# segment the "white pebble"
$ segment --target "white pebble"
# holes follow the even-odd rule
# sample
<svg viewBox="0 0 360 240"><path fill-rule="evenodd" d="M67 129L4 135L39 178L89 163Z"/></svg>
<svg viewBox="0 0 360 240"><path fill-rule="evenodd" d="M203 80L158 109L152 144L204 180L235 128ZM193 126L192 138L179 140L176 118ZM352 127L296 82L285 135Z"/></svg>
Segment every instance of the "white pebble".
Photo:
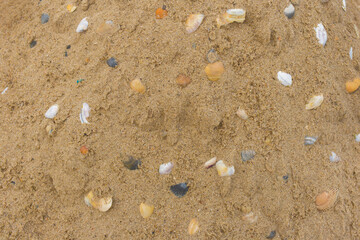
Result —
<svg viewBox="0 0 360 240"><path fill-rule="evenodd" d="M353 57L353 49L351 46L349 53L350 58L352 61Z"/></svg>
<svg viewBox="0 0 360 240"><path fill-rule="evenodd" d="M338 156L333 152L331 152L330 161L333 162L339 162L341 160L339 156Z"/></svg>
<svg viewBox="0 0 360 240"><path fill-rule="evenodd" d="M280 71L279 71L277 75L278 79L282 85L287 86L291 86L292 84L292 78L290 74Z"/></svg>
<svg viewBox="0 0 360 240"><path fill-rule="evenodd" d="M295 12L295 9L293 5L291 3L289 6L285 8L284 13L289 19L293 17Z"/></svg>
<svg viewBox="0 0 360 240"><path fill-rule="evenodd" d="M357 134L355 137L356 142L360 142L360 134Z"/></svg>
<svg viewBox="0 0 360 240"><path fill-rule="evenodd" d="M172 165L174 164L170 162L168 163L167 163L160 165L159 169L159 173L162 175L166 174L170 174L171 171L174 165Z"/></svg>
<svg viewBox="0 0 360 240"><path fill-rule="evenodd" d="M342 7L345 12L346 10L346 0L343 0L342 3L343 3Z"/></svg>
<svg viewBox="0 0 360 240"><path fill-rule="evenodd" d="M6 87L2 92L1 94L5 94L8 89L8 87Z"/></svg>
<svg viewBox="0 0 360 240"><path fill-rule="evenodd" d="M83 105L80 115L80 120L82 124L84 123L89 124L89 121L88 123L87 119L90 115L90 108L88 104L87 103L83 103Z"/></svg>
<svg viewBox="0 0 360 240"><path fill-rule="evenodd" d="M45 112L45 117L51 119L52 119L57 115L59 108L60 107L56 104L52 106L47 110L46 114Z"/></svg>
<svg viewBox="0 0 360 240"><path fill-rule="evenodd" d="M241 109L240 106L236 113L238 117L242 118L243 120L247 120L248 118L248 116L244 109Z"/></svg>
<svg viewBox="0 0 360 240"><path fill-rule="evenodd" d="M319 23L316 28L314 28L316 32L316 36L318 40L321 45L325 46L325 45L327 41L327 33L322 23Z"/></svg>
<svg viewBox="0 0 360 240"><path fill-rule="evenodd" d="M86 31L88 27L88 24L87 17L86 17L82 19L79 24L76 30L77 33L80 33Z"/></svg>
<svg viewBox="0 0 360 240"><path fill-rule="evenodd" d="M215 165L216 163L217 158L215 157L212 158L205 163L204 166L205 168L209 168Z"/></svg>

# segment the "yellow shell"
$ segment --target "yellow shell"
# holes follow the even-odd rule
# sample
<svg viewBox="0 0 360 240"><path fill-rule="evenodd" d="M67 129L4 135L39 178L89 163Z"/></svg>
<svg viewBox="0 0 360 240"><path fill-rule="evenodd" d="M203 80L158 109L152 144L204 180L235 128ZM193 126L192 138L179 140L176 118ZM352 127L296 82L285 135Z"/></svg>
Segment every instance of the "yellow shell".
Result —
<svg viewBox="0 0 360 240"><path fill-rule="evenodd" d="M215 81L219 80L221 76L224 72L225 71L224 66L222 62L218 61L218 62L208 64L205 68L205 72L209 80L214 81Z"/></svg>
<svg viewBox="0 0 360 240"><path fill-rule="evenodd" d="M140 206L140 213L143 218L148 218L152 215L154 208L154 206L145 204L146 203L141 203Z"/></svg>
<svg viewBox="0 0 360 240"><path fill-rule="evenodd" d="M186 26L186 30L188 33L192 33L192 32L196 31L201 24L205 16L202 14L191 14L187 19L185 24Z"/></svg>
<svg viewBox="0 0 360 240"><path fill-rule="evenodd" d="M100 211L105 212L109 210L111 208L112 204L112 197L110 197L98 199L95 198L93 193L91 190L85 197L84 199L86 204L89 206L91 206Z"/></svg>
<svg viewBox="0 0 360 240"><path fill-rule="evenodd" d="M188 233L191 235L196 234L194 233L198 232L199 228L199 223L197 219L195 218L191 219L191 220L188 227Z"/></svg>
<svg viewBox="0 0 360 240"><path fill-rule="evenodd" d="M309 110L314 109L320 106L322 103L324 99L323 94L319 94L321 95L314 96L311 98L306 106L306 110Z"/></svg>
<svg viewBox="0 0 360 240"><path fill-rule="evenodd" d="M316 197L315 201L316 205L319 210L325 210L332 207L335 204L338 197L338 190L329 190L331 191L326 191L321 193Z"/></svg>
<svg viewBox="0 0 360 240"><path fill-rule="evenodd" d="M238 117L242 118L243 120L247 120L248 118L248 116L245 110L240 108L239 108L236 113Z"/></svg>
<svg viewBox="0 0 360 240"><path fill-rule="evenodd" d="M145 86L144 86L139 78L138 78L134 79L134 80L130 82L130 87L135 91L139 93L144 93L146 90Z"/></svg>
<svg viewBox="0 0 360 240"><path fill-rule="evenodd" d="M360 79L353 79L355 80L351 82L351 81L346 82L346 88L347 92L352 93L354 92L359 88L360 84Z"/></svg>
<svg viewBox="0 0 360 240"><path fill-rule="evenodd" d="M71 4L68 4L67 7L66 7L69 12L74 12L75 11L77 7Z"/></svg>
<svg viewBox="0 0 360 240"><path fill-rule="evenodd" d="M216 21L217 23L217 27L219 28L224 25L234 22L238 22L241 23L245 21L246 11L242 9L228 9L225 13L217 17Z"/></svg>
<svg viewBox="0 0 360 240"><path fill-rule="evenodd" d="M228 168L222 160L221 160L216 163L216 168L219 176L229 176L233 175L235 171L234 166L229 167Z"/></svg>

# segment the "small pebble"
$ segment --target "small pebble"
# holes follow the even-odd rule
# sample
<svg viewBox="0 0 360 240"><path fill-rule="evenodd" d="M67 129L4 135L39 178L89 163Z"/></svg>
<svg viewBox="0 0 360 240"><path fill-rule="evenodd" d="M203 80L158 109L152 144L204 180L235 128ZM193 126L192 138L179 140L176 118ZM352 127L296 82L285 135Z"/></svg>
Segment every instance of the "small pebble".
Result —
<svg viewBox="0 0 360 240"><path fill-rule="evenodd" d="M339 156L335 155L337 154L333 152L331 152L331 154L330 158L329 158L331 162L339 162L341 160Z"/></svg>
<svg viewBox="0 0 360 240"><path fill-rule="evenodd" d="M118 64L115 58L111 57L111 58L107 60L108 67L109 66L115 68Z"/></svg>
<svg viewBox="0 0 360 240"><path fill-rule="evenodd" d="M30 48L33 48L37 43L37 41L36 40L32 40L30 44Z"/></svg>
<svg viewBox="0 0 360 240"><path fill-rule="evenodd" d="M86 146L82 146L80 149L80 152L84 155L86 155L88 152L88 148Z"/></svg>
<svg viewBox="0 0 360 240"><path fill-rule="evenodd" d="M41 16L41 23L44 24L48 22L49 20L49 15L45 13L44 12Z"/></svg>
<svg viewBox="0 0 360 240"><path fill-rule="evenodd" d="M64 56L67 57L68 55L67 51L66 50Z"/></svg>
<svg viewBox="0 0 360 240"><path fill-rule="evenodd" d="M176 196L180 198L184 196L187 192L189 188L187 185L187 183L178 183L180 184L172 185L170 188L171 192Z"/></svg>
<svg viewBox="0 0 360 240"><path fill-rule="evenodd" d="M169 163L161 164L159 168L159 172L161 175L170 174L172 169L174 165L172 162L167 162Z"/></svg>
<svg viewBox="0 0 360 240"><path fill-rule="evenodd" d="M5 94L8 89L8 87L6 87L2 92L1 94Z"/></svg>
<svg viewBox="0 0 360 240"><path fill-rule="evenodd" d="M295 9L293 5L291 3L289 6L285 8L284 13L289 19L293 17L295 12Z"/></svg>
<svg viewBox="0 0 360 240"><path fill-rule="evenodd" d="M128 161L123 161L124 166L130 170L134 170L138 169L138 166L141 165L141 160L139 159L135 159L134 157L130 156L129 157Z"/></svg>
<svg viewBox="0 0 360 240"><path fill-rule="evenodd" d="M356 142L360 142L360 134L357 134L355 137Z"/></svg>
<svg viewBox="0 0 360 240"><path fill-rule="evenodd" d="M276 231L271 231L271 233L265 238L269 239L273 239L276 235Z"/></svg>
<svg viewBox="0 0 360 240"><path fill-rule="evenodd" d="M11 184L15 185L15 182L13 181L11 181Z"/></svg>
<svg viewBox="0 0 360 240"><path fill-rule="evenodd" d="M67 45L66 48L66 49L70 49L71 47L71 45Z"/></svg>
<svg viewBox="0 0 360 240"><path fill-rule="evenodd" d="M176 83L180 86L184 88L185 87L189 84L191 83L191 78L183 74L179 74L177 78L176 79Z"/></svg>
<svg viewBox="0 0 360 240"><path fill-rule="evenodd" d="M288 175L284 175L283 178L286 182L288 179Z"/></svg>

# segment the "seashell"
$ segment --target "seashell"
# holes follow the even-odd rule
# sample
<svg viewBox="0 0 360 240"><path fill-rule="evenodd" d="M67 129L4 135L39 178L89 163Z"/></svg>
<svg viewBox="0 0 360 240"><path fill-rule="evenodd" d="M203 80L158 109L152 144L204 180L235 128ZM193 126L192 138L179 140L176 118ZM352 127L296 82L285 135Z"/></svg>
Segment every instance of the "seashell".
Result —
<svg viewBox="0 0 360 240"><path fill-rule="evenodd" d="M199 223L197 219L195 218L191 219L191 220L188 227L188 232L191 236L192 235L199 231Z"/></svg>
<svg viewBox="0 0 360 240"><path fill-rule="evenodd" d="M292 78L290 74L280 71L279 71L277 75L278 79L282 85L287 86L291 86L292 84Z"/></svg>
<svg viewBox="0 0 360 240"><path fill-rule="evenodd" d="M305 136L304 143L304 145L313 145L316 141L318 138L318 137L309 136Z"/></svg>
<svg viewBox="0 0 360 240"><path fill-rule="evenodd" d="M8 89L8 87L6 87L1 93L2 95L5 94Z"/></svg>
<svg viewBox="0 0 360 240"><path fill-rule="evenodd" d="M351 47L349 51L349 55L351 60L353 60L353 48Z"/></svg>
<svg viewBox="0 0 360 240"><path fill-rule="evenodd" d="M74 12L75 11L77 7L71 4L68 4L67 7L66 7L69 12Z"/></svg>
<svg viewBox="0 0 360 240"><path fill-rule="evenodd" d="M360 142L360 134L357 134L355 137L356 142Z"/></svg>
<svg viewBox="0 0 360 240"><path fill-rule="evenodd" d="M88 24L87 17L86 17L82 19L79 24L76 30L77 33L80 33L86 31L88 27Z"/></svg>
<svg viewBox="0 0 360 240"><path fill-rule="evenodd" d="M285 8L284 13L288 18L289 19L293 17L295 12L295 9L293 5L291 3L289 6Z"/></svg>
<svg viewBox="0 0 360 240"><path fill-rule="evenodd" d="M304 109L309 110L314 109L318 107L322 104L323 100L324 99L323 94L319 94L321 95L314 96L311 98L308 104L306 104L306 108Z"/></svg>
<svg viewBox="0 0 360 240"><path fill-rule="evenodd" d="M176 82L179 86L184 87L185 87L191 83L191 78L183 74L179 74L177 78L176 77Z"/></svg>
<svg viewBox="0 0 360 240"><path fill-rule="evenodd" d="M237 109L236 115L244 120L247 120L248 119L248 115L246 113L244 109L242 109L239 107L238 111Z"/></svg>
<svg viewBox="0 0 360 240"><path fill-rule="evenodd" d="M113 21L107 21L103 23L96 29L96 32L101 35L109 34L114 32L115 30L114 24Z"/></svg>
<svg viewBox="0 0 360 240"><path fill-rule="evenodd" d="M159 173L162 175L166 174L170 174L171 171L174 165L173 163L169 162L170 163L162 164L160 165L159 169Z"/></svg>
<svg viewBox="0 0 360 240"><path fill-rule="evenodd" d="M45 117L51 119L52 119L57 115L59 108L60 107L56 104L52 106L47 110L46 114L45 112Z"/></svg>
<svg viewBox="0 0 360 240"><path fill-rule="evenodd" d="M134 170L138 169L139 165L141 165L141 160L139 159L135 159L134 157L130 156L128 157L128 161L123 161L124 166L130 170Z"/></svg>
<svg viewBox="0 0 360 240"><path fill-rule="evenodd" d="M88 152L88 148L86 146L82 146L80 149L80 152L84 155L86 155Z"/></svg>
<svg viewBox="0 0 360 240"><path fill-rule="evenodd" d="M216 21L217 23L217 27L219 28L224 25L234 22L237 22L242 23L245 21L246 11L242 9L228 9L225 13L217 17Z"/></svg>
<svg viewBox="0 0 360 240"><path fill-rule="evenodd" d="M249 161L250 160L254 158L256 154L257 153L253 150L245 150L241 152L241 157L243 162Z"/></svg>
<svg viewBox="0 0 360 240"><path fill-rule="evenodd" d="M345 12L346 10L346 0L342 0L342 7Z"/></svg>
<svg viewBox="0 0 360 240"><path fill-rule="evenodd" d="M192 33L192 32L196 31L201 24L205 16L202 14L191 14L187 19L185 24L186 26L186 30L188 33Z"/></svg>
<svg viewBox="0 0 360 240"><path fill-rule="evenodd" d="M112 197L111 197L96 199L92 191L90 191L84 198L86 205L94 207L94 208L100 210L98 211L104 212L108 211L110 209L112 205Z"/></svg>
<svg viewBox="0 0 360 240"><path fill-rule="evenodd" d="M80 120L82 124L84 123L89 124L89 123L86 118L88 118L90 115L90 108L88 104L87 103L83 103L83 105L80 115Z"/></svg>
<svg viewBox="0 0 360 240"><path fill-rule="evenodd" d="M321 45L325 46L327 39L327 33L322 23L319 23L316 28L314 28L316 32L316 36L318 40Z"/></svg>
<svg viewBox="0 0 360 240"><path fill-rule="evenodd" d="M204 167L208 169L209 168L215 165L216 163L217 158L215 157L212 158L205 163L204 166Z"/></svg>
<svg viewBox="0 0 360 240"><path fill-rule="evenodd" d="M130 87L135 91L139 93L144 93L146 89L145 86L144 86L139 78L138 78L134 79L134 80L130 82Z"/></svg>
<svg viewBox="0 0 360 240"><path fill-rule="evenodd" d="M219 58L217 54L215 49L210 49L207 54L206 57L207 61L210 63L214 63L214 62L218 61Z"/></svg>
<svg viewBox="0 0 360 240"><path fill-rule="evenodd" d="M359 30L356 24L354 24L354 28L356 35L359 40L360 36Z"/></svg>
<svg viewBox="0 0 360 240"><path fill-rule="evenodd" d="M321 193L317 196L315 200L316 206L319 210L325 210L330 208L335 204L338 197L338 190L329 190L331 191L326 191Z"/></svg>
<svg viewBox="0 0 360 240"><path fill-rule="evenodd" d="M108 67L109 66L113 68L115 68L118 64L115 58L111 57L111 58L107 60Z"/></svg>
<svg viewBox="0 0 360 240"><path fill-rule="evenodd" d="M221 160L216 163L216 168L219 176L230 176L234 174L235 172L234 166L229 167L228 168L222 160Z"/></svg>
<svg viewBox="0 0 360 240"><path fill-rule="evenodd" d="M347 83L346 81L345 87L346 85L346 90L348 93L352 93L356 91L359 87L359 84L356 82L354 81L350 82L352 81L348 81Z"/></svg>
<svg viewBox="0 0 360 240"><path fill-rule="evenodd" d="M183 197L187 192L189 188L187 185L187 183L178 183L180 184L172 185L170 188L170 189L173 194L179 198Z"/></svg>
<svg viewBox="0 0 360 240"><path fill-rule="evenodd" d="M256 222L258 218L258 216L257 216L252 212L251 212L247 214L242 217L242 220L249 222L251 224Z"/></svg>
<svg viewBox="0 0 360 240"><path fill-rule="evenodd" d="M140 213L143 218L149 218L152 214L154 210L154 206L145 204L146 203L141 203L140 206Z"/></svg>
<svg viewBox="0 0 360 240"><path fill-rule="evenodd" d="M208 64L205 69L205 72L209 80L214 81L215 81L219 80L221 76L224 72L225 71L224 66L222 62L218 61L218 62Z"/></svg>
<svg viewBox="0 0 360 240"><path fill-rule="evenodd" d="M162 19L168 15L168 13L166 9L165 10L165 6L162 7L164 8L160 8L156 9L155 15L156 17L156 19Z"/></svg>
<svg viewBox="0 0 360 240"><path fill-rule="evenodd" d="M337 154L333 152L331 152L331 155L329 159L330 159L330 162L339 162L341 160L339 156L335 155Z"/></svg>
<svg viewBox="0 0 360 240"><path fill-rule="evenodd" d="M49 15L45 13L44 12L41 16L41 23L44 24L48 22L49 20Z"/></svg>

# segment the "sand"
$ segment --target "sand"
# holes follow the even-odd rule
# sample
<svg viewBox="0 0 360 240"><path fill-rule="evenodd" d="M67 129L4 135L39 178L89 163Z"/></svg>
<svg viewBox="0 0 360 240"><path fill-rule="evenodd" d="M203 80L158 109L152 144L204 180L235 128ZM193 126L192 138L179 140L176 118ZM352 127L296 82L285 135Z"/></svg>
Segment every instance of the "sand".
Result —
<svg viewBox="0 0 360 240"><path fill-rule="evenodd" d="M265 239L272 231L276 231L275 239L360 239L360 146L353 137L360 132L360 92L350 94L345 91L345 82L359 76L360 44L353 25L359 26L359 1L347 0L347 12L342 9L340 0L330 2L295 0L295 16L288 20L283 12L288 3L284 1L159 1L91 0L87 3L53 0L32 1L14 0L1 0L0 5L0 90L9 89L0 96L0 239ZM214 48L226 69L219 82L210 82L203 71L207 64L206 53ZM233 23L217 29L215 17L230 8L244 8L248 12L244 23ZM112 196L113 204L109 211L101 212L85 204L84 197L91 189L100 197ZM314 202L318 193L338 188L339 196L336 204L326 211L319 211ZM235 167L235 174L230 177L219 177L215 168L204 169L203 164L214 156ZM198 30L191 34L185 32L185 22L188 14L202 13L206 16ZM329 36L324 48L317 42L314 29L322 21ZM184 197L178 199L170 190L170 185L187 182L190 189ZM315 110L305 110L305 106L312 95L324 94L324 103ZM130 171L122 165L129 155L142 160L139 170ZM153 215L147 219L140 217L139 206L143 201L155 206ZM285 88L277 79L277 71L287 72L293 76L293 85ZM146 88L145 94L138 94L129 87L129 82L139 76ZM84 101L91 107L89 124L80 124L79 115ZM95 30L108 19L116 25L113 32L101 35ZM191 218L198 218L200 230L190 238L187 229ZM175 80L179 73L191 77L192 81L186 88L179 87ZM53 103L61 107L55 119L45 119L44 114ZM170 162L175 164L170 175L159 175L159 164ZM256 152L255 158L247 162L241 162L240 152L249 148ZM85 33L76 33L77 24L88 16L89 27ZM155 19L155 10L165 4L169 15L163 19ZM314 145L304 146L304 136L320 136ZM240 106L250 115L248 120L240 119L235 113ZM342 158L340 162L332 163L328 159L332 151ZM118 66L111 68L105 63L112 56L118 61ZM258 220L252 224L243 217L252 212ZM79 7L70 14L65 8L71 2ZM49 23L41 24L42 13L50 14ZM85 144L90 152L82 156L79 148ZM349 58L349 48L354 48L354 59ZM31 40L38 43L30 49Z"/></svg>

